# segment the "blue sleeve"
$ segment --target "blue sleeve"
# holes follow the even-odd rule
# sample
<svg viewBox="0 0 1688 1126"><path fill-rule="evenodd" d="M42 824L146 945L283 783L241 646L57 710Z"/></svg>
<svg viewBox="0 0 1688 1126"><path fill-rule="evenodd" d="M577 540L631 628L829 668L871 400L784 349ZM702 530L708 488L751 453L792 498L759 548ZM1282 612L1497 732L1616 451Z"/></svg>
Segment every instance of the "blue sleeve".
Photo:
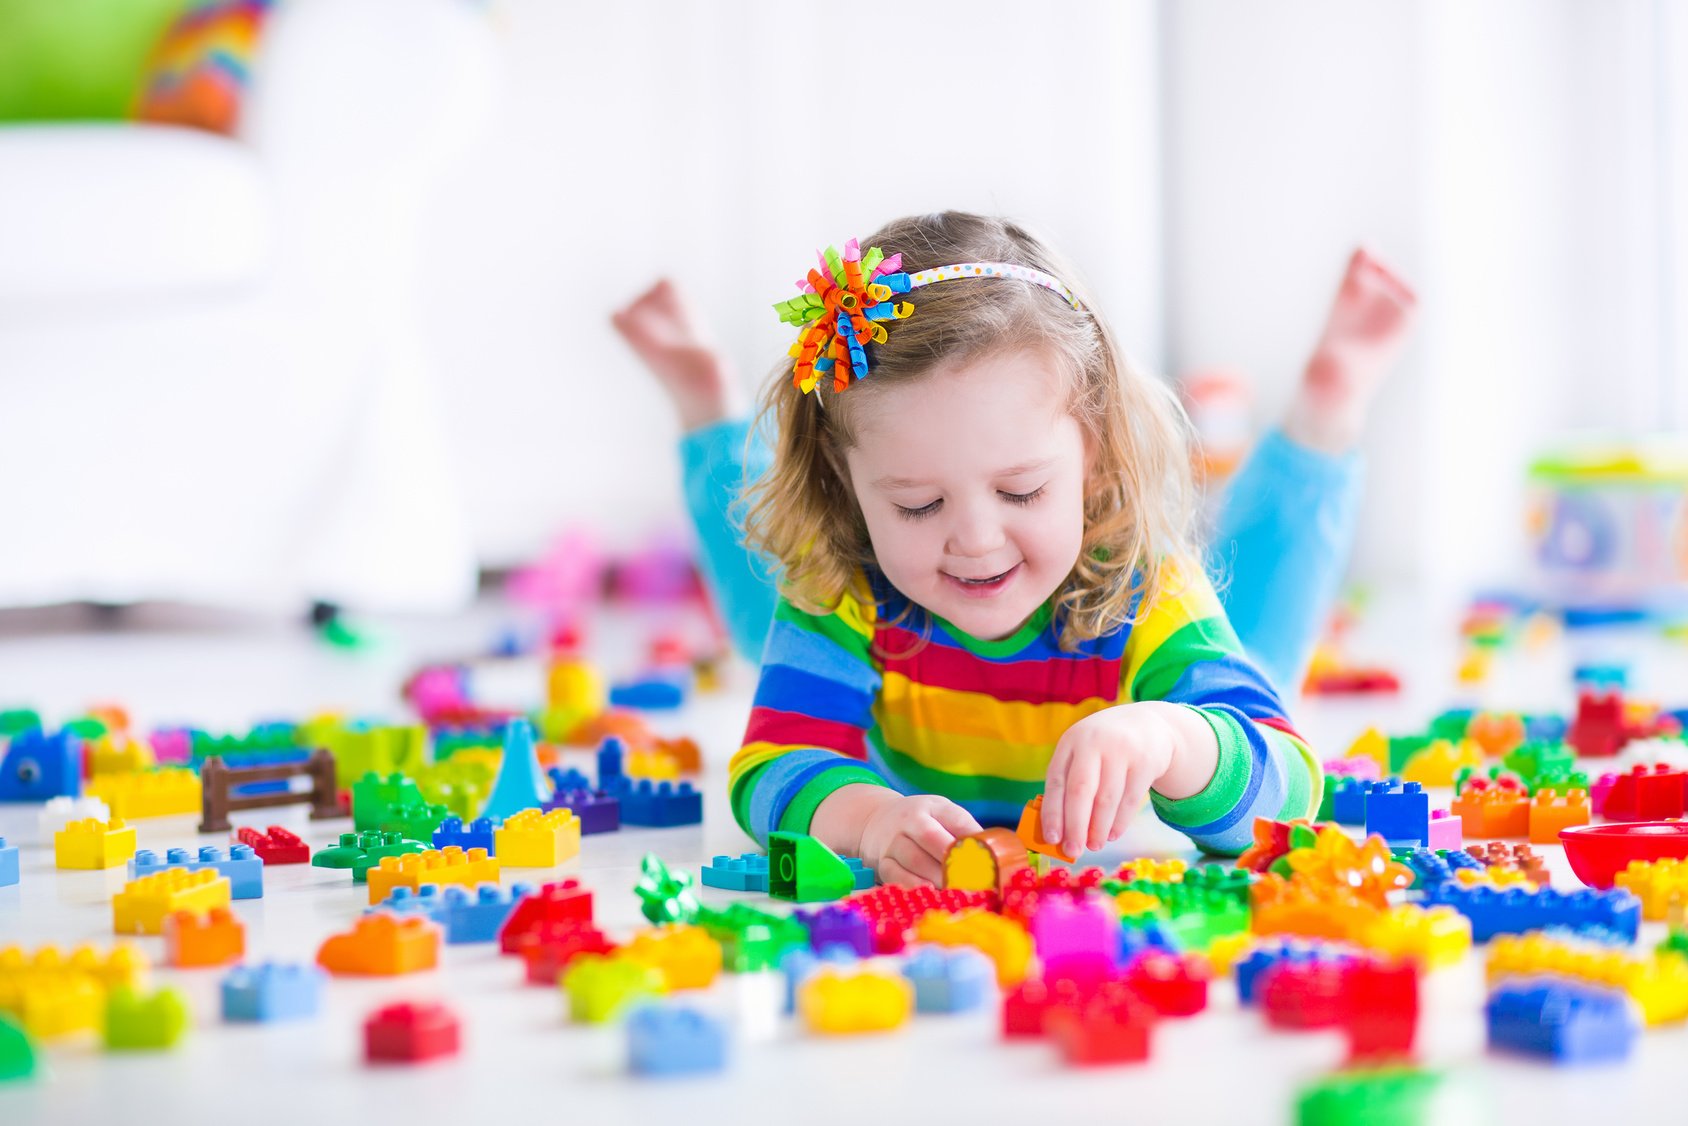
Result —
<svg viewBox="0 0 1688 1126"><path fill-rule="evenodd" d="M765 472L770 460L770 449L759 433L752 439L748 421L730 420L684 434L679 442L685 499L700 544L701 570L735 647L751 662L758 662L774 616L777 594L769 562L746 549L743 536L743 487Z"/></svg>

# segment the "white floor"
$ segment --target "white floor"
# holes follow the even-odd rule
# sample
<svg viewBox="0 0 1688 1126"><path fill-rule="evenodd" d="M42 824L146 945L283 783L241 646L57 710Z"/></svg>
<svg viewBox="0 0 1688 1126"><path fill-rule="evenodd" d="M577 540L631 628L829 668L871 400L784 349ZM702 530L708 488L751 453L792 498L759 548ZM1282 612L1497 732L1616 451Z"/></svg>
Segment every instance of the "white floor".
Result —
<svg viewBox="0 0 1688 1126"><path fill-rule="evenodd" d="M570 1026L557 991L522 984L520 965L485 946L447 947L441 970L391 981L332 980L320 1019L290 1026L223 1026L217 1015L218 970L155 973L192 996L198 1026L182 1049L161 1055L108 1056L89 1040L48 1046L43 1081L0 1087L0 1122L419 1122L612 1121L716 1123L1003 1120L1255 1123L1291 1121L1294 1092L1341 1061L1339 1036L1270 1032L1220 984L1207 1014L1156 1029L1152 1063L1090 1072L1067 1070L1047 1044L1002 1044L995 1009L961 1018L920 1017L899 1033L848 1040L815 1038L788 1024L774 1042L738 1045L726 1075L702 1081L638 1082L624 1076L622 1036L614 1029ZM375 621L382 643L369 653L332 650L293 625L174 610L144 610L103 632L74 610L0 614L0 705L31 704L57 722L95 702L124 702L140 725L184 721L219 730L325 709L395 714L399 681L417 662L485 649L507 614L490 605L457 621ZM1563 1071L1484 1055L1480 959L1432 977L1420 1043L1426 1063L1448 1069L1480 1121L1531 1123L1678 1117L1688 1030L1650 1030L1627 1065L1593 1071ZM750 848L725 809L723 772L748 708L750 673L739 668L722 694L698 700L662 725L697 736L706 754L704 827L588 837L581 857L552 873L508 873L505 882L577 874L596 890L599 921L624 934L641 923L630 889L645 851L694 870L710 856ZM1398 701L1308 704L1297 719L1325 755L1338 755L1365 724L1410 731L1451 700L1452 630L1401 600L1383 605L1362 633L1361 652L1389 659L1409 673L1408 691ZM58 872L34 836L35 806L0 806L0 834L23 846L23 884L0 890L0 944L111 942L109 900L123 874ZM237 902L254 956L309 961L324 937L347 926L367 902L344 874L302 866L271 869L263 900ZM467 1047L458 1060L419 1068L370 1070L360 1061L360 1018L390 999L443 997L463 1015ZM1551 650L1508 657L1481 702L1493 706L1563 708L1570 700L1563 653ZM603 620L593 638L610 671L627 672L658 614ZM482 694L512 704L529 704L539 691L538 666L513 661L481 674ZM1144 853L1189 855L1163 827L1144 825L1098 862ZM142 848L196 844L192 818L140 822ZM1679 652L1650 650L1641 687L1688 686ZM320 845L347 826L282 818ZM730 1012L730 987L720 982L696 1002ZM1574 884L1553 849L1556 883ZM161 939L135 939L157 959ZM743 898L706 890L710 902Z"/></svg>

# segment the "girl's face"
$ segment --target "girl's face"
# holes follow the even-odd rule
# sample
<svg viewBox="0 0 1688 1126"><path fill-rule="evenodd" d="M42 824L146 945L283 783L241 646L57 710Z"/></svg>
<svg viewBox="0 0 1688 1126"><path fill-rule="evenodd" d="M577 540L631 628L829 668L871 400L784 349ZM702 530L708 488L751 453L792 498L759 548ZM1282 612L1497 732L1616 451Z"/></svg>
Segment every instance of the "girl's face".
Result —
<svg viewBox="0 0 1688 1126"><path fill-rule="evenodd" d="M1067 385L1053 357L1035 349L987 357L869 397L860 406L855 445L845 455L854 493L864 517L878 565L898 591L975 638L996 640L1012 634L1060 587L1081 551L1087 445L1081 424L1067 410Z"/></svg>

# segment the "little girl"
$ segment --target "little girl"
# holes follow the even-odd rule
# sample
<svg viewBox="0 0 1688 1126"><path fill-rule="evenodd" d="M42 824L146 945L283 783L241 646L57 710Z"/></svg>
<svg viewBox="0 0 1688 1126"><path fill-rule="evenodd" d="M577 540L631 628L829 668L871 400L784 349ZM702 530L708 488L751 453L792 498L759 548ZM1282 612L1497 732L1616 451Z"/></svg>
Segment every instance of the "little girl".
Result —
<svg viewBox="0 0 1688 1126"><path fill-rule="evenodd" d="M1116 839L1148 796L1163 819L1209 851L1236 852L1248 842L1253 818L1308 816L1323 786L1315 757L1289 724L1276 691L1244 654L1203 571L1191 535L1192 489L1179 412L1165 388L1128 367L1071 269L1022 229L999 220L949 213L896 222L809 275L813 293L780 306L803 335L764 393L764 428L774 435L772 463L753 489L748 543L777 564L780 591L748 733L729 770L734 816L760 842L774 829L809 831L840 852L862 856L889 883L938 882L948 844L985 822L1012 823L1028 798L1043 792L1044 833L1072 855ZM1340 412L1324 411L1314 421L1341 428Z"/></svg>

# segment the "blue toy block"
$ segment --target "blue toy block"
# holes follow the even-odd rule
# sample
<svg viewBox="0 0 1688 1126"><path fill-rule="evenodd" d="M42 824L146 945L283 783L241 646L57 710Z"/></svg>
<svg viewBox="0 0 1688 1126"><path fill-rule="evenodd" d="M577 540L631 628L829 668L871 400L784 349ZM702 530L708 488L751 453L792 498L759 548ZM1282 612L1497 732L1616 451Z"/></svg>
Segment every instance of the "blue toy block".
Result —
<svg viewBox="0 0 1688 1126"><path fill-rule="evenodd" d="M926 1013L954 1013L972 1011L982 1006L993 991L995 983L995 968L991 959L979 950L966 947L949 948L921 946L903 964L902 972L914 987L917 1012Z"/></svg>
<svg viewBox="0 0 1688 1126"><path fill-rule="evenodd" d="M713 856L711 863L701 869L701 883L705 886L734 891L766 893L768 887L769 861L765 854L747 852L736 858L721 855Z"/></svg>
<svg viewBox="0 0 1688 1126"><path fill-rule="evenodd" d="M1124 965L1149 949L1174 953L1179 953L1178 940L1157 920L1144 925L1122 926L1119 931L1118 962Z"/></svg>
<svg viewBox="0 0 1688 1126"><path fill-rule="evenodd" d="M629 1067L634 1074L649 1076L689 1075L722 1071L726 1063L728 1038L721 1021L692 1008L644 1004L627 1017Z"/></svg>
<svg viewBox="0 0 1688 1126"><path fill-rule="evenodd" d="M1639 899L1627 891L1582 889L1566 892L1552 889L1526 890L1521 888L1463 887L1449 883L1428 889L1422 902L1427 906L1451 906L1471 920L1473 941L1482 943L1499 934L1517 934L1556 927L1572 933L1616 937L1625 942L1634 942L1638 933L1641 914Z"/></svg>
<svg viewBox="0 0 1688 1126"><path fill-rule="evenodd" d="M626 825L648 827L671 827L699 824L702 820L702 795L687 780L677 783L666 780L656 783L650 779L623 781L623 787L614 794L619 799L622 822Z"/></svg>
<svg viewBox="0 0 1688 1126"><path fill-rule="evenodd" d="M689 675L682 676L676 673L658 672L611 686L608 699L610 706L641 710L674 710L684 705L689 686Z"/></svg>
<svg viewBox="0 0 1688 1126"><path fill-rule="evenodd" d="M0 887L16 885L20 882L20 865L18 848L7 844L4 837L0 835Z"/></svg>
<svg viewBox="0 0 1688 1126"><path fill-rule="evenodd" d="M442 900L442 885L425 884L417 888L401 886L393 888L383 901L366 907L363 913L370 914L382 911L404 915L413 914L422 915L436 921Z"/></svg>
<svg viewBox="0 0 1688 1126"><path fill-rule="evenodd" d="M231 970L221 983L222 1014L225 1021L263 1022L314 1017L318 1013L325 974L315 965L266 962L258 965L240 965Z"/></svg>
<svg viewBox="0 0 1688 1126"><path fill-rule="evenodd" d="M1299 964L1349 964L1356 960L1355 952L1339 947L1297 940L1281 940L1254 949L1234 966L1234 971L1239 1002L1244 1005L1254 1005L1258 999L1259 987L1267 971L1284 962Z"/></svg>
<svg viewBox="0 0 1688 1126"><path fill-rule="evenodd" d="M1421 847L1395 850L1395 859L1411 869L1415 878L1413 890L1422 891L1429 887L1452 880L1454 868L1445 858L1436 851Z"/></svg>
<svg viewBox="0 0 1688 1126"><path fill-rule="evenodd" d="M1368 783L1364 780L1348 777L1342 777L1332 780L1331 818L1339 824L1353 826L1363 825L1365 821L1365 803Z"/></svg>
<svg viewBox="0 0 1688 1126"><path fill-rule="evenodd" d="M473 890L460 886L444 887L433 917L442 925L447 944L461 944L491 942L497 939L500 930L517 903L536 889L530 884L518 883L506 888L491 884L483 884Z"/></svg>
<svg viewBox="0 0 1688 1126"><path fill-rule="evenodd" d="M139 850L128 863L128 878L132 880L172 868L179 868L191 871L207 868L214 869L231 881L231 899L254 899L263 897L263 861L250 846L237 844L227 850L214 846L203 846L196 850L185 848L169 848L161 859L154 850Z"/></svg>
<svg viewBox="0 0 1688 1126"><path fill-rule="evenodd" d="M819 969L829 965L850 965L858 961L855 952L846 946L834 944L816 953L807 947L794 947L782 953L779 959L779 969L785 979L785 1013L790 1014L795 1013L797 992L805 980Z"/></svg>
<svg viewBox="0 0 1688 1126"><path fill-rule="evenodd" d="M1430 813L1429 796L1418 782L1391 782L1371 782L1364 799L1364 821L1366 834L1382 836L1391 846L1424 844L1428 842Z"/></svg>
<svg viewBox="0 0 1688 1126"><path fill-rule="evenodd" d="M1562 742L1567 734L1569 725L1567 719L1561 715L1545 714L1524 716L1524 732L1526 741Z"/></svg>
<svg viewBox="0 0 1688 1126"><path fill-rule="evenodd" d="M477 818L466 828L460 817L447 817L433 833L432 842L435 850L453 846L468 850L474 848L484 849L489 856L496 855L495 844L495 822L486 818Z"/></svg>
<svg viewBox="0 0 1688 1126"><path fill-rule="evenodd" d="M1546 1058L1561 1064L1595 1063L1622 1060L1628 1056L1639 1033L1638 1022L1628 999L1622 993L1562 979L1546 977L1503 981L1491 994L1485 1008L1489 1047Z"/></svg>
<svg viewBox="0 0 1688 1126"><path fill-rule="evenodd" d="M504 745L499 772L495 780L493 790L480 812L482 818L503 820L522 810L543 806L552 796L550 786L540 769L532 724L526 718L509 721L505 728Z"/></svg>
<svg viewBox="0 0 1688 1126"><path fill-rule="evenodd" d="M608 736L602 740L596 754L598 781L597 788L614 794L626 780L623 770L624 754L624 746L621 740L614 736Z"/></svg>
<svg viewBox="0 0 1688 1126"><path fill-rule="evenodd" d="M62 796L77 797L81 795L81 739L73 732L62 730L51 735L38 728L19 732L11 737L0 760L0 802L44 802L53 797Z"/></svg>
<svg viewBox="0 0 1688 1126"><path fill-rule="evenodd" d="M558 767L552 767L547 773L555 791L576 790L590 790L594 788L590 780L582 771L572 767L566 769Z"/></svg>
<svg viewBox="0 0 1688 1126"><path fill-rule="evenodd" d="M1454 850L1437 850L1437 854L1449 867L1452 871L1456 872L1462 869L1479 870L1486 868L1485 864L1461 848Z"/></svg>

